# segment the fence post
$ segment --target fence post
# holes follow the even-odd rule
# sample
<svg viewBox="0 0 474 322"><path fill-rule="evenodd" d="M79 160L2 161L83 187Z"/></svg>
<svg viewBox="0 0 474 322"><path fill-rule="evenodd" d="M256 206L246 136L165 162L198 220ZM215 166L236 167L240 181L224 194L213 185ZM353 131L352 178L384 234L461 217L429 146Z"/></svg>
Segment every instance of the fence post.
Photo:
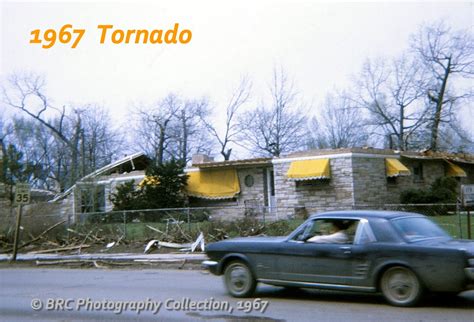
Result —
<svg viewBox="0 0 474 322"><path fill-rule="evenodd" d="M126 223L127 216L126 211L123 211L123 225L124 239L128 238L127 237L127 221Z"/></svg>
<svg viewBox="0 0 474 322"><path fill-rule="evenodd" d="M187 210L187 214L188 228L188 232L191 232L191 228L190 215L190 209L188 206Z"/></svg>
<svg viewBox="0 0 474 322"><path fill-rule="evenodd" d="M69 231L71 224L71 215L68 211L67 223L67 227L66 229L67 235L66 233L68 244L70 241L70 229Z"/></svg>
<svg viewBox="0 0 474 322"><path fill-rule="evenodd" d="M459 198L456 203L456 209L458 216L458 227L460 236L458 237L461 239L463 238L462 227L461 214L460 207L460 203Z"/></svg>
<svg viewBox="0 0 474 322"><path fill-rule="evenodd" d="M471 224L470 211L468 208L467 213L467 238L470 239L471 239Z"/></svg>

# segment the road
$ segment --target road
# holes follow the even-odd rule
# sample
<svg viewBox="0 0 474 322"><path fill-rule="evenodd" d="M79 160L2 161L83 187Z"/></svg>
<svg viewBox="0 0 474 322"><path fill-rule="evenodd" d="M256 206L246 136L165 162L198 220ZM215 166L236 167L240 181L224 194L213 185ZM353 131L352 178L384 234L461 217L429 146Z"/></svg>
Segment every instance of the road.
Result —
<svg viewBox="0 0 474 322"><path fill-rule="evenodd" d="M281 288L266 286L259 286L255 299L246 299L241 302L228 296L225 292L221 278L197 271L142 269L79 269L1 268L0 273L0 321L18 321L33 320L37 321L118 320L189 321L385 321L474 321L474 292L465 292L460 296L447 298L431 297L423 303L423 307L411 308L398 308L387 305L380 296L369 294L358 294L308 290L289 291ZM266 302L269 302L262 314ZM38 309L32 309L32 305Z"/></svg>

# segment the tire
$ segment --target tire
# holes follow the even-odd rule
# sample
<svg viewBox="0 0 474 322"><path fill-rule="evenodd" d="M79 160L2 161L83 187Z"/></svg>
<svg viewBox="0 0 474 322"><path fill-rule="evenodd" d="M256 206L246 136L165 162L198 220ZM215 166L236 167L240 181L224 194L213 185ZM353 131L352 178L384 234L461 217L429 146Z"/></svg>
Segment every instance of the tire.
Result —
<svg viewBox="0 0 474 322"><path fill-rule="evenodd" d="M247 264L241 261L233 261L226 266L224 274L224 282L227 289L230 295L234 297L240 298L247 297L251 296L254 292L257 284L255 279L250 269Z"/></svg>
<svg viewBox="0 0 474 322"><path fill-rule="evenodd" d="M408 307L416 305L423 295L423 288L418 278L414 272L407 268L402 266L396 266L388 269L384 272L380 281L380 288L385 299L391 304L395 306Z"/></svg>

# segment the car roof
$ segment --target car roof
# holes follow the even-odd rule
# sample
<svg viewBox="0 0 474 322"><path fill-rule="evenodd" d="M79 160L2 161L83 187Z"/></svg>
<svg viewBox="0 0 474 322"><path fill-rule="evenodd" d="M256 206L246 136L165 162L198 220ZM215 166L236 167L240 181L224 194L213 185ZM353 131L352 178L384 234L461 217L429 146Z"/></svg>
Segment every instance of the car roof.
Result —
<svg viewBox="0 0 474 322"><path fill-rule="evenodd" d="M341 211L331 211L319 213L312 214L309 218L324 217L329 217L333 218L342 217L347 218L347 217L379 218L392 219L401 217L412 216L423 216L422 214L409 212L398 211L376 210L345 210Z"/></svg>

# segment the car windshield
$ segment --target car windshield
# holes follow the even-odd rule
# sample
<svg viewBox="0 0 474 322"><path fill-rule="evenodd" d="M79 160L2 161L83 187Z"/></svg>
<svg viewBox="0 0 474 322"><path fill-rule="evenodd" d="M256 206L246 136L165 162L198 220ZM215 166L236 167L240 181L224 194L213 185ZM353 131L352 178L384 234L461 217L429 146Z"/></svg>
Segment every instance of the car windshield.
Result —
<svg viewBox="0 0 474 322"><path fill-rule="evenodd" d="M406 218L396 219L392 221L396 228L403 236L403 237L409 241L415 241L430 238L449 237L449 235L437 225L427 218L421 217L413 217L411 218Z"/></svg>

